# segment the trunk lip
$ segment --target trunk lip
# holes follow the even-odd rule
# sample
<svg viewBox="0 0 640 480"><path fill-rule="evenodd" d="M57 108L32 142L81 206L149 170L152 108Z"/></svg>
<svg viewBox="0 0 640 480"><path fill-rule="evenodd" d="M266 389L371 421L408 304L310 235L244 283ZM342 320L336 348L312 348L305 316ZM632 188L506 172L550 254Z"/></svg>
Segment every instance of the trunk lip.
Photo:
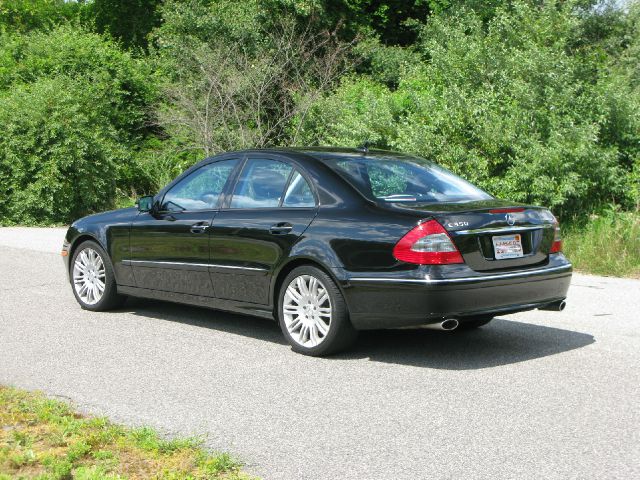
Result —
<svg viewBox="0 0 640 480"><path fill-rule="evenodd" d="M544 210L546 207L521 203L498 199L494 198L489 200L462 202L419 203L415 204L376 202L375 205L380 208L397 212L400 211L421 216L432 216L455 215L469 213L491 213L488 211L493 209L516 208L521 208L525 210Z"/></svg>
<svg viewBox="0 0 640 480"><path fill-rule="evenodd" d="M451 232L460 235L470 235L493 234L528 231L533 230L554 228L554 223L539 223L541 224L520 225L497 227L484 227L475 229L461 230L455 230Z"/></svg>

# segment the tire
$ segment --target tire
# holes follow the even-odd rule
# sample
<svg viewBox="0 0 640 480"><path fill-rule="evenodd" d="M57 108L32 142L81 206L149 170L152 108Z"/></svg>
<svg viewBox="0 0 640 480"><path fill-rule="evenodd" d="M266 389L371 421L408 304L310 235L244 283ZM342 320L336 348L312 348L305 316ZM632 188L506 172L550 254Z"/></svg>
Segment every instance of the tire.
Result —
<svg viewBox="0 0 640 480"><path fill-rule="evenodd" d="M486 315L484 316L470 317L461 319L460 323L458 327L455 331L465 331L476 329L486 325L492 321L494 317Z"/></svg>
<svg viewBox="0 0 640 480"><path fill-rule="evenodd" d="M118 294L112 265L109 257L102 247L95 241L84 241L75 249L70 266L70 274L72 290L77 301L83 309L94 311L103 311L112 309L120 306L124 303L125 297ZM100 284L104 285L101 292Z"/></svg>
<svg viewBox="0 0 640 480"><path fill-rule="evenodd" d="M347 349L356 341L357 333L349 319L348 310L343 295L334 281L324 271L312 266L301 266L289 273L282 284L278 296L278 315L279 323L285 337L295 352L311 356L325 356Z"/></svg>

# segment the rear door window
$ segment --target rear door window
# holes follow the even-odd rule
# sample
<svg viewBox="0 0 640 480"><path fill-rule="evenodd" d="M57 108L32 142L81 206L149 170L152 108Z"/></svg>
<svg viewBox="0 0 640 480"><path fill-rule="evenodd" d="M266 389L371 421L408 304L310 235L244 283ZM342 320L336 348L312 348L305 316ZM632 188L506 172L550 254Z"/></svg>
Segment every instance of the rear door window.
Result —
<svg viewBox="0 0 640 480"><path fill-rule="evenodd" d="M244 167L233 193L230 208L273 208L279 206L286 186L292 171L291 165L276 160L252 158L248 160Z"/></svg>
<svg viewBox="0 0 640 480"><path fill-rule="evenodd" d="M295 171L291 178L283 199L282 206L285 207L315 207L315 198L309 185L305 178L297 171Z"/></svg>

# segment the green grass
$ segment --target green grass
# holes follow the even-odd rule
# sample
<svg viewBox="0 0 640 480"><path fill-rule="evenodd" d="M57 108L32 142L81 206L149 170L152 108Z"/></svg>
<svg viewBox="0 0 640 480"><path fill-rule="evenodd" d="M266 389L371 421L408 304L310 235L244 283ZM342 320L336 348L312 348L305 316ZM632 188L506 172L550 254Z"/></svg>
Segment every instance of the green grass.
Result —
<svg viewBox="0 0 640 480"><path fill-rule="evenodd" d="M603 215L592 215L587 223L583 225L571 225L563 230L563 251L573 264L576 270L591 274L640 278L640 213L626 212L609 212Z"/></svg>
<svg viewBox="0 0 640 480"><path fill-rule="evenodd" d="M165 439L154 430L147 427L134 429L115 425L105 418L82 416L65 403L50 399L39 393L32 393L0 385L0 480L14 479L63 480L71 479L88 480L156 479L167 480L247 480L251 478L241 471L241 465L226 453L212 454L203 449L200 440L191 438L181 439Z"/></svg>

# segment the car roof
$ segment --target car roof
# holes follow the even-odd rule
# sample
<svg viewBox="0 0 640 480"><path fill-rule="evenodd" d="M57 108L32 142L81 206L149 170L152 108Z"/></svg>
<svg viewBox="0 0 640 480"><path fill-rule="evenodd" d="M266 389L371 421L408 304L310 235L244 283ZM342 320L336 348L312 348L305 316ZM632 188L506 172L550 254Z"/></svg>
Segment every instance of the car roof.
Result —
<svg viewBox="0 0 640 480"><path fill-rule="evenodd" d="M340 147L313 146L311 147L278 147L240 150L232 153L261 153L259 152L269 153L295 155L302 155L317 160L324 160L334 158L338 158L343 159L351 157L358 158L380 158L404 160L415 159L416 157L393 151L378 149L371 149Z"/></svg>

